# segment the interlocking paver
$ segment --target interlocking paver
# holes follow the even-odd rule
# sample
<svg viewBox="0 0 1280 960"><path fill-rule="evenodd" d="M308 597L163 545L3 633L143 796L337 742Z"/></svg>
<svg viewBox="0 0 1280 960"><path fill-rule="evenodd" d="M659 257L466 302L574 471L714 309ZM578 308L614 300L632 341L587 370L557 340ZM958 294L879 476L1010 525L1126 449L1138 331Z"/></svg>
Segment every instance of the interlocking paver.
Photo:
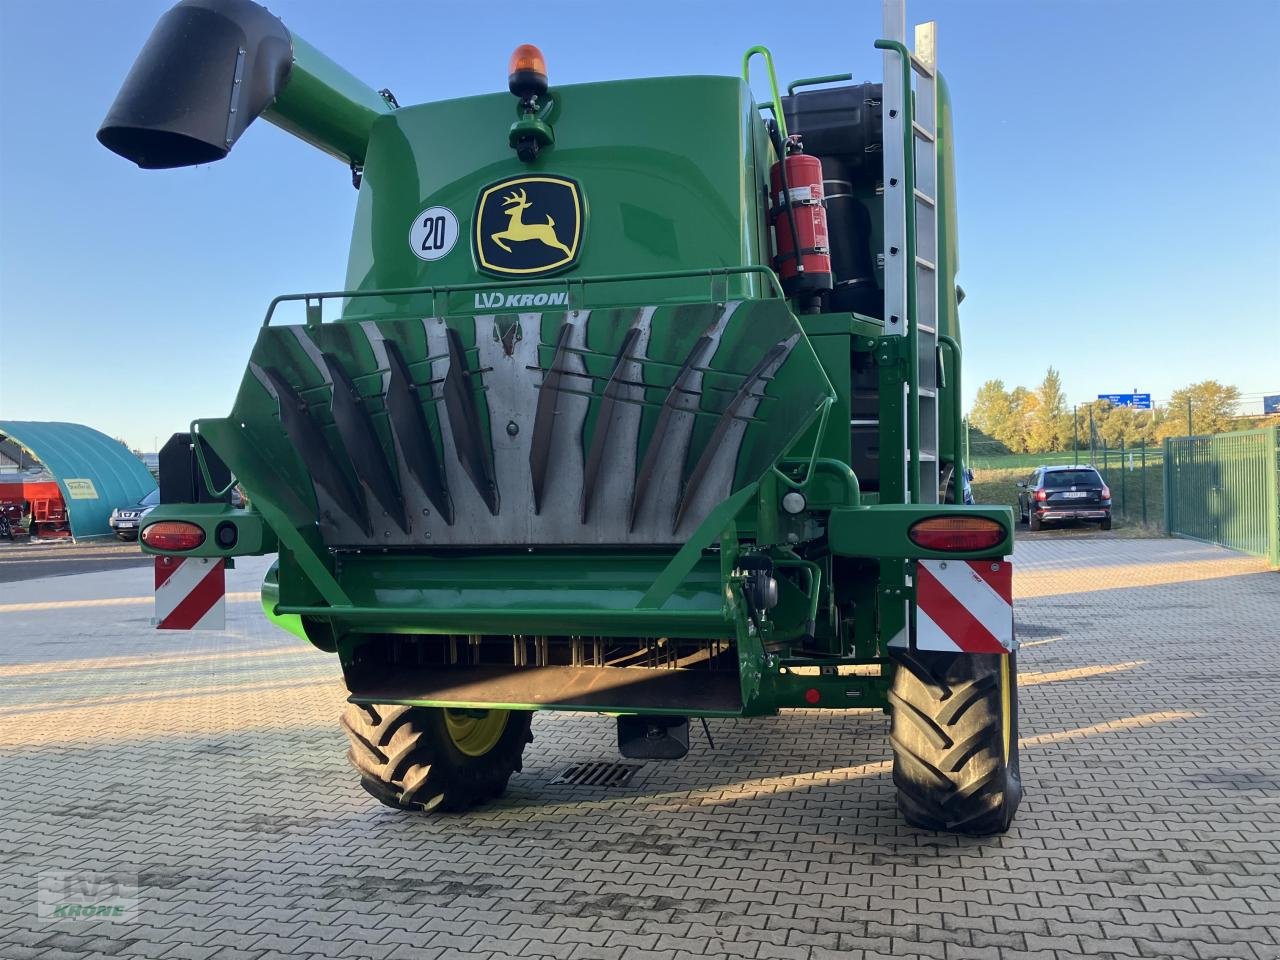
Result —
<svg viewBox="0 0 1280 960"><path fill-rule="evenodd" d="M343 697L334 660L268 628L253 602L232 602L225 634L156 633L145 605L5 610L3 604L142 595L147 588L146 568L0 586L0 743L7 775L0 783L0 957L151 957L229 960L242 957L607 958L952 958L1280 957L1280 705L1271 679L1280 669L1280 576L1239 555L1178 541L1035 540L1016 551L1025 804L1007 836L977 840L926 834L904 826L893 809L885 718L877 712L799 711L760 721L716 721L716 751L698 737L686 762L647 765L629 787L614 791L552 786L550 776L571 762L614 756L610 719L539 714L524 769L503 800L465 816L401 816L367 798L346 766L336 717ZM134 922L53 923L35 916L35 882L43 870L130 873L141 888ZM229 589L251 592L262 563L242 560Z"/></svg>

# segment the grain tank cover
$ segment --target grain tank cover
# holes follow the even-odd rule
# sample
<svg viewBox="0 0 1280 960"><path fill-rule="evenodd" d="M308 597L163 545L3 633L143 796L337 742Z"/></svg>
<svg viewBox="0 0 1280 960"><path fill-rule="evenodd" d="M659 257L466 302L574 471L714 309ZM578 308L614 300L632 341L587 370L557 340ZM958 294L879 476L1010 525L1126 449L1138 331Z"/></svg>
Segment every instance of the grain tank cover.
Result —
<svg viewBox="0 0 1280 960"><path fill-rule="evenodd" d="M249 124L271 105L288 81L293 55L291 35L280 20L251 0L183 0L161 17L123 84L96 137L107 148L146 169L173 168L211 162L225 156Z"/></svg>

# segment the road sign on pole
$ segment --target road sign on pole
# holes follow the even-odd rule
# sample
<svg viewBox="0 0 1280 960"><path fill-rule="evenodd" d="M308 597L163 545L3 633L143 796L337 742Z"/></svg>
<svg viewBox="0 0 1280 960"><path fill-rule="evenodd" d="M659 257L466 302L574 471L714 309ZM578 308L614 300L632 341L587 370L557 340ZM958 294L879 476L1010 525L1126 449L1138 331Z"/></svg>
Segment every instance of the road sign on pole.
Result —
<svg viewBox="0 0 1280 960"><path fill-rule="evenodd" d="M1098 394L1097 398L1108 402L1115 406L1131 407L1137 409L1152 409L1150 393Z"/></svg>

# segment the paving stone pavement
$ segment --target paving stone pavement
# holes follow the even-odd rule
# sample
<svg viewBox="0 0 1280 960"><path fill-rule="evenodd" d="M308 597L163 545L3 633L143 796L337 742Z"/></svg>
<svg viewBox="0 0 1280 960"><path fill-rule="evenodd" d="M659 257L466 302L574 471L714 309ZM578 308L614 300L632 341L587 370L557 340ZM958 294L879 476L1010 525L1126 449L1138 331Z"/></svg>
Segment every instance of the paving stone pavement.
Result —
<svg viewBox="0 0 1280 960"><path fill-rule="evenodd" d="M380 806L363 792L345 764L336 663L267 626L251 596L263 564L247 560L231 575L228 631L202 634L151 631L146 569L0 584L0 960L106 957L203 958L316 957L419 958L877 958L1280 958L1280 626L1280 576L1237 554L1178 541L1072 540L1021 543L1016 553L1025 803L1007 836L972 840L915 831L899 821L890 784L886 719L876 712L799 711L760 721L716 721L714 752L700 736L683 762L646 765L626 789L555 787L547 781L573 761L615 758L612 721L606 717L538 714L525 766L502 801L468 815L408 816ZM138 905L126 918L49 920L36 911L38 878L58 870L134 880Z"/></svg>

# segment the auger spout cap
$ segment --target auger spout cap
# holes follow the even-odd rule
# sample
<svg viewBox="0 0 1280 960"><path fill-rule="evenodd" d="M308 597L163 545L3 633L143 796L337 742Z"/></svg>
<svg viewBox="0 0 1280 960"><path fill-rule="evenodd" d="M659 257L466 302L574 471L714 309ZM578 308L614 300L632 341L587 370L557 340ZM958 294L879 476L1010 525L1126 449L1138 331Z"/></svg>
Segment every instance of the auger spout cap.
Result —
<svg viewBox="0 0 1280 960"><path fill-rule="evenodd" d="M362 164L374 119L392 110L382 96L289 31L280 19L252 0L182 0L162 16L138 56L96 135L104 146L147 170L204 164L225 157L249 125L260 116L346 163Z"/></svg>
<svg viewBox="0 0 1280 960"><path fill-rule="evenodd" d="M250 123L272 103L288 83L292 64L292 37L281 21L252 0L183 0L161 17L127 76L96 136L105 147L146 169L174 168L210 162L224 157Z"/></svg>

